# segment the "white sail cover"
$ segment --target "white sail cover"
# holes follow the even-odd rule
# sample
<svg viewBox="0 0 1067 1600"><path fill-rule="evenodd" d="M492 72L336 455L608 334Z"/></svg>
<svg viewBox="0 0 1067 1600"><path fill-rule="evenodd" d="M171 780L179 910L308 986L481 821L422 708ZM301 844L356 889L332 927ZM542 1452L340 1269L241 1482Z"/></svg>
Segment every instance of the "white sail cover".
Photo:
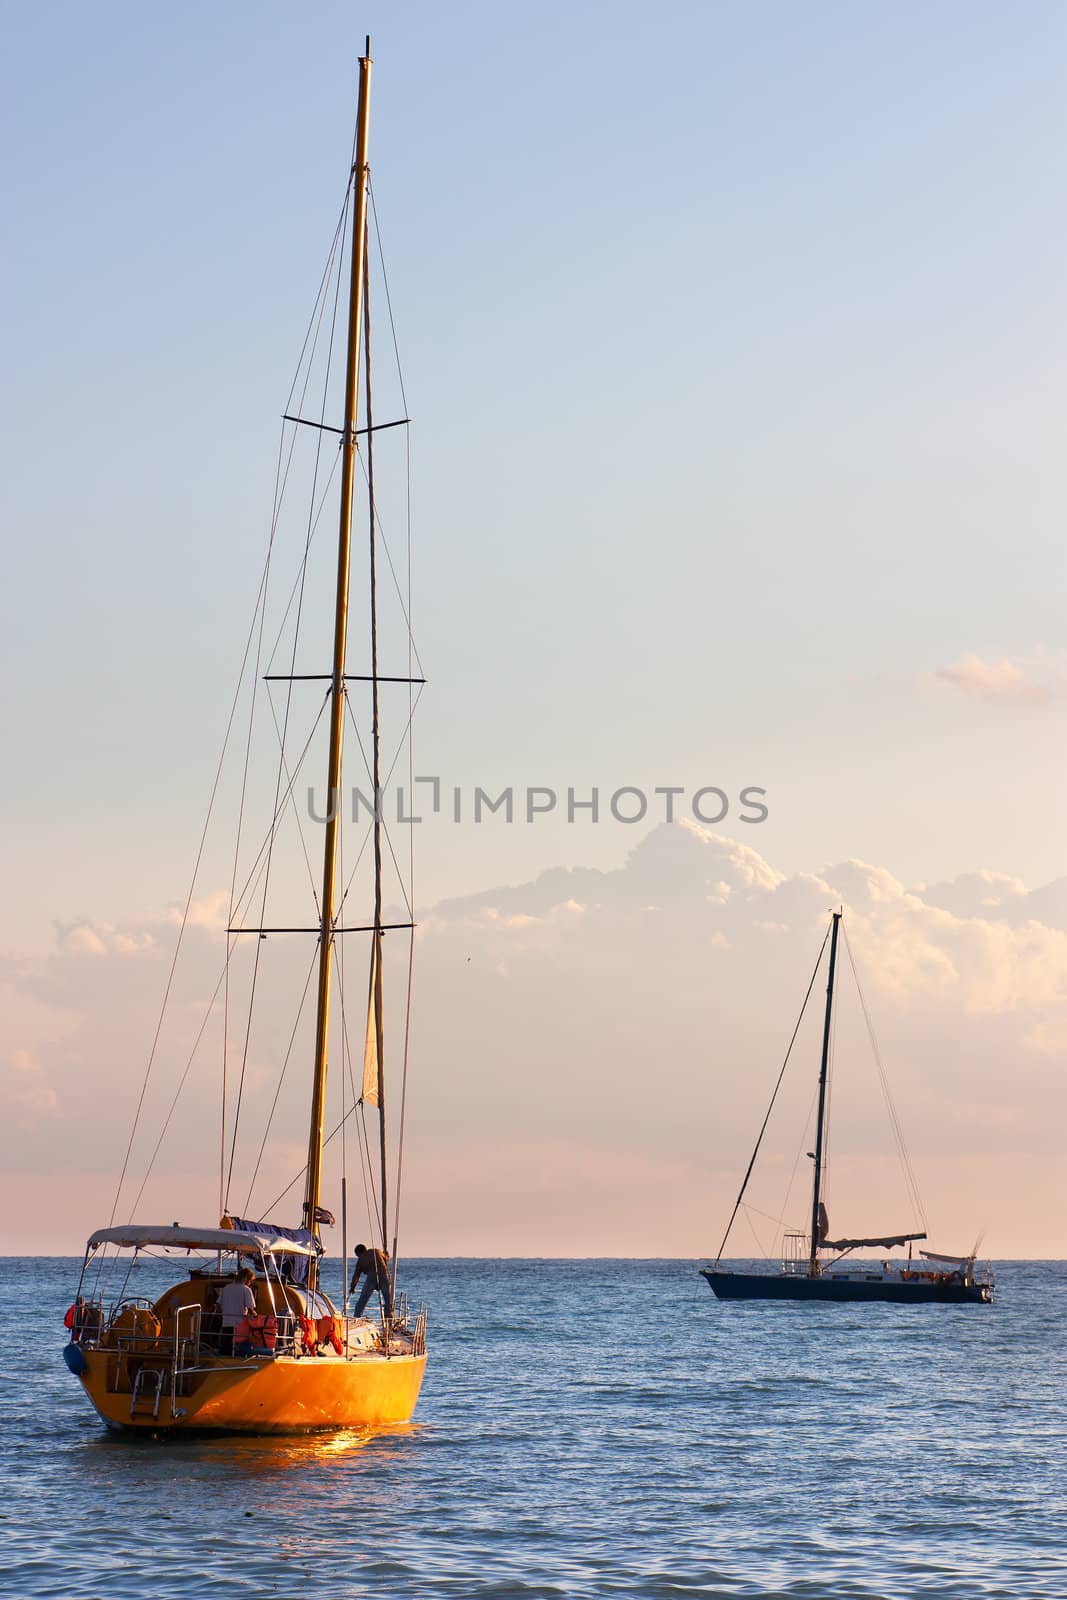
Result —
<svg viewBox="0 0 1067 1600"><path fill-rule="evenodd" d="M225 1251L257 1255L266 1252L306 1255L315 1255L314 1245L309 1246L269 1232L251 1233L230 1229L207 1228L199 1229L174 1225L127 1225L99 1230L89 1237L88 1246L93 1249L108 1243L123 1248L166 1247L190 1250Z"/></svg>

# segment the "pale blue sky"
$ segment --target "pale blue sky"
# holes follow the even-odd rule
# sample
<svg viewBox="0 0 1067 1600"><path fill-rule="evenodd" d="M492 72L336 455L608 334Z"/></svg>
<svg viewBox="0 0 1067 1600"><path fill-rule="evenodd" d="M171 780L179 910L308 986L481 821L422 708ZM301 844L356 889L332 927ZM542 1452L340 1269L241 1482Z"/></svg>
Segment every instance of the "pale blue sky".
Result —
<svg viewBox="0 0 1067 1600"><path fill-rule="evenodd" d="M344 183L362 33L374 34L373 166L415 429L417 631L432 683L420 717L419 767L460 783L766 785L772 814L750 841L785 871L861 855L911 882L988 866L1038 882L1063 874L1064 474L1067 15L1061 6L366 5L80 6L6 7L2 105L6 237L2 623L7 891L17 949L46 942L52 920L146 914L182 894L265 538L280 413ZM425 898L516 880L554 863L617 864L637 829L542 827L434 831L421 852ZM967 655L1015 662L1051 695L1046 703L988 703L923 677Z"/></svg>

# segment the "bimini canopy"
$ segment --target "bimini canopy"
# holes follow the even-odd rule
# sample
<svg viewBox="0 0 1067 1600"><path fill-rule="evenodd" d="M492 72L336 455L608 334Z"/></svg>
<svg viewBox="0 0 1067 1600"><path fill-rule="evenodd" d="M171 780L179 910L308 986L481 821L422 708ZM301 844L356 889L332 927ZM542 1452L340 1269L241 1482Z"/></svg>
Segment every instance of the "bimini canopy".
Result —
<svg viewBox="0 0 1067 1600"><path fill-rule="evenodd" d="M224 1251L255 1255L268 1252L310 1256L315 1254L314 1245L306 1245L268 1231L252 1233L228 1229L200 1229L178 1226L130 1224L123 1226L99 1230L89 1237L88 1245L91 1250L108 1243L122 1248L165 1247L202 1251Z"/></svg>

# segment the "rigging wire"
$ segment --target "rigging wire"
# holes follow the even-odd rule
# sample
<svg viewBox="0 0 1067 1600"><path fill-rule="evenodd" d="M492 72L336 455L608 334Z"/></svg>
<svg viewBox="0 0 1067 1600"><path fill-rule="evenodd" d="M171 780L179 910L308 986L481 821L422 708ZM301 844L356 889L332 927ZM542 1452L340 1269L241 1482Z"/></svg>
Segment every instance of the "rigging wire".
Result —
<svg viewBox="0 0 1067 1600"><path fill-rule="evenodd" d="M245 669L255 630L255 620L259 610L259 598L266 584L269 559L268 553L239 671L237 686L232 701L202 829L159 1014L109 1219L109 1227L114 1223L158 1048L178 960L188 924L189 915L220 783L230 737L244 680Z"/></svg>
<svg viewBox="0 0 1067 1600"><path fill-rule="evenodd" d="M348 1037L345 997L346 990L344 973L345 961L345 939L334 939L331 953L337 974L337 988L342 1028L342 1069L339 1075L342 1132L341 1141L342 1251L340 1303L347 1312L348 1285L347 1186L348 1160L348 1141L345 1123L347 1112L347 1079L352 1077L351 1054ZM338 820L337 837L338 867L340 878L344 882L344 856L345 818L342 810Z"/></svg>
<svg viewBox="0 0 1067 1600"><path fill-rule="evenodd" d="M282 467L287 426L283 422L280 434L273 509L260 602L256 663L251 688L251 700L234 855L228 928L233 924L234 904L233 900L239 863L252 733L266 620L267 588L272 553L295 451L298 429L293 427L283 474ZM343 231L348 207L348 188L347 184L345 197L316 299L285 409L289 411L296 391L305 354L307 365L299 404L301 409L311 380L315 354L328 301L326 290ZM229 1178L224 1182L228 1088L229 988L229 962L225 970L220 1136L220 1166L219 1175L220 1209L224 1214L228 1198ZM247 1031L235 1119L239 1118L240 1100L247 1057ZM230 1174L232 1179L233 1157L231 1149ZM227 931L228 954L231 936ZM251 998L248 1028L251 1024Z"/></svg>
<svg viewBox="0 0 1067 1600"><path fill-rule="evenodd" d="M338 976L344 1069L342 1076L342 1125L349 1112L344 1098L343 1081L346 1073L352 1096L351 1110L362 1104L361 1092L356 1089L351 1043L347 1022L347 1012L343 979L343 964L344 940L338 940L335 944L334 958ZM369 1148L365 1160L363 1146L358 1137L359 1124L357 1120L357 1142L359 1149L361 1174L366 1202L368 1223L372 1234L376 1231L374 1212L370 1196L373 1188L373 1173L371 1169ZM342 1165L346 1163L347 1153L344 1132L342 1135ZM342 947L339 956L336 948L338 944Z"/></svg>
<svg viewBox="0 0 1067 1600"><path fill-rule="evenodd" d="M745 1206L742 1210L742 1214L757 1246L757 1250L759 1255L766 1259L770 1259L770 1253L759 1236L749 1213L749 1207Z"/></svg>
<svg viewBox="0 0 1067 1600"><path fill-rule="evenodd" d="M410 618L410 571L408 575L408 598L406 602L397 576L390 545L383 526L380 514L376 506L375 511L375 522L378 534L384 549L405 621L409 642L414 644ZM288 599L268 662L269 667L273 666L285 628L302 576L299 571ZM411 425L410 420L405 423L407 508L408 542L410 548L411 516ZM311 543L317 530L340 459L340 446L315 516ZM416 646L414 652L420 675L424 670ZM361 454L357 458L366 480L366 468ZM401 388L405 411L408 409L401 376ZM391 319L394 347L396 347L396 332ZM389 303L389 293L387 280L385 286L387 303ZM409 678L414 675L409 661ZM324 413L319 416L321 421Z"/></svg>
<svg viewBox="0 0 1067 1600"><path fill-rule="evenodd" d="M414 678L414 666L418 656L410 620L411 600L411 485L410 437L408 438L406 452L406 561L407 595L401 593L394 564L376 507L372 505L374 526L386 551L394 583L397 588L406 625L408 652L408 679ZM407 991L405 1005L405 1027L401 1089L400 1138L398 1142L398 1182L402 1164L403 1131L406 1108L411 1019L414 930L412 930L409 950ZM409 708L406 724L381 787L383 791L391 779L406 745L408 757L409 795L413 790L413 755L410 735L414 716L424 685L408 683ZM413 901L396 853L390 832L383 819L382 827L409 915L413 917ZM338 911L339 918L353 886L364 853L373 836L373 821L368 827L344 891ZM343 1036L350 1079L354 1099L358 1104L351 1061L351 1049L343 997L343 976L339 971ZM368 777L374 778L349 695L346 690L345 698L349 718ZM368 1185L368 1168L371 1162L367 1130L357 1122L361 1135L361 1164L366 1191ZM408 882L413 882L413 832L409 830L409 859ZM377 1205L368 1205L368 1217L373 1212L377 1230L381 1232L381 1221ZM366 477L369 473L361 455L358 459ZM391 323L395 349L396 343L395 325ZM321 501L315 522L321 517L322 505ZM291 609L293 598L291 594L287 611ZM347 1115L342 1118L342 1125L347 1124ZM295 784L289 786L290 795ZM421 672L421 659L417 663Z"/></svg>
<svg viewBox="0 0 1067 1600"><path fill-rule="evenodd" d="M408 828L408 875L410 929L401 1082L401 1102L398 1137L396 1194L392 1258L392 1289L395 1302L398 1261L399 1225L413 1000L413 977L415 938L415 920L414 819L412 810ZM413 696L413 626L411 466L411 432L409 427L406 432L406 548L408 675L408 795L413 796L414 780L413 736L411 732L415 703ZM386 280L386 294L388 303L388 285ZM397 362L399 371L399 353L397 349Z"/></svg>
<svg viewBox="0 0 1067 1600"><path fill-rule="evenodd" d="M189 1075L197 1049L226 976L227 965L231 962L233 952L228 950L214 990L205 1010L196 1039L168 1111L161 1132L145 1170L138 1193L131 1207L129 1219L131 1221L153 1170L166 1132L170 1124ZM257 871L255 866L245 887L254 893L264 870L260 863ZM311 741L309 737L308 744L301 756L301 765ZM293 777L294 784L300 765Z"/></svg>
<svg viewBox="0 0 1067 1600"><path fill-rule="evenodd" d="M755 1163L804 1015L816 978L829 935L828 931L824 937L811 978L775 1084L774 1090L725 1232L715 1259L717 1264L720 1260L753 1170Z"/></svg>
<svg viewBox="0 0 1067 1600"><path fill-rule="evenodd" d="M290 684L280 730L274 700L269 695L272 718L279 741L279 765L277 775L274 813L263 840L241 887L240 893L236 892L239 857L245 816L251 737L259 678L259 664L263 655L270 567L281 508L293 460L296 430L287 442L284 427L279 441L278 466L276 471L275 508L270 531L270 543L246 641L239 674L165 994L111 1216L113 1223L128 1170L128 1166L148 1088L148 1082L155 1056L251 652L255 640L255 675L253 683L241 789L236 846L230 887L230 913L227 928L233 927L251 895L262 887L265 902L275 837L286 806L295 804L292 793L329 696L325 697L313 729L291 774L285 753L292 687ZM413 678L415 662L422 671L411 627L411 433L406 429L406 596L401 588L393 558L376 508L371 501L372 525L380 535L406 623L409 669L408 678ZM226 991L224 1029L228 1028L230 969L235 947L227 933L227 949L222 972L209 1002L181 1078L164 1121L160 1134L141 1183L134 1208L140 1201L189 1076L192 1065L221 990ZM329 281L337 250L337 242L342 237L350 191L346 191L346 201L336 231L314 309L306 333L286 409L290 409L300 381L300 373L306 357L309 359L298 409L302 410L327 304L324 290ZM315 491L321 452L321 430L320 449L316 452L315 474L309 512L309 528L304 553L283 618L281 627L270 654L272 664L280 644L294 601L297 607L292 663L295 665L296 639L299 631L310 546L330 493L337 460L333 464L316 510ZM223 1186L227 1096L224 1047L223 1117L220 1143L220 1196L223 1207L227 1206L232 1178L255 990L255 971L249 1000L249 1017L244 1040L242 1071L234 1107L234 1127L230 1151L229 1174ZM403 1153L404 1110L405 1108L412 1004L412 968L413 968L414 930L412 929L408 953L408 980L407 983L399 1152L398 1152L398 1183ZM407 726L389 768L386 782L391 778L406 742L408 746L409 791L413 791L413 754L409 737L415 710L424 685L408 685L409 700ZM306 983L262 1143L261 1144L249 1190L249 1204L308 990ZM394 349L404 407L408 409L376 208L373 211ZM385 829L389 848L409 913L412 912L413 897L407 884L413 884L413 826L409 822L408 881L406 882L391 838ZM369 1139L365 1123L365 1110L361 1107L362 1127L358 1118L357 1125L366 1151L365 1184L370 1163ZM345 1125L356 1104L346 1110L342 1102L343 1119L327 1136L327 1144ZM349 1077L352 1082L351 1050L342 1002L342 1020L345 1026L346 1050L349 1064ZM334 297L334 319L331 319L330 350L333 348L334 323L336 319L337 294ZM288 780L280 805L278 804L282 775ZM303 1174L299 1174L269 1209L273 1208ZM300 829L305 861L311 867L302 830ZM323 407L320 417L325 415L325 383ZM259 947L256 949L256 968L259 960ZM265 906L261 908L261 923L265 914ZM106 1252L101 1256L100 1266L103 1266ZM377 1204L368 1208L377 1213ZM310 873L314 894L314 874ZM369 843L371 830L363 844ZM338 283L340 278L340 264L338 263ZM352 886L351 878L345 895ZM360 455L361 466L367 474ZM376 1219L381 1229L381 1218Z"/></svg>
<svg viewBox="0 0 1067 1600"><path fill-rule="evenodd" d="M139 1188L131 1206L128 1220L132 1222L172 1119L215 1005L224 983L225 970L220 974L205 1012L182 1074L168 1110Z"/></svg>
<svg viewBox="0 0 1067 1600"><path fill-rule="evenodd" d="M264 924L279 814L279 798L285 766L285 747L292 704L293 682L306 582L307 564L321 456L323 434L317 434L304 555L301 565L296 618L294 625L290 669L280 740L279 757L275 780L275 790L261 898L260 925ZM233 1115L233 1127L223 1209L227 1209L232 1182L263 941L257 940L251 977L240 1073ZM334 278L334 292L323 382L320 418L324 417L332 366L343 259L343 252L335 247L337 268ZM256 665L256 678L250 711L234 867L234 881L236 876L252 735L263 633L266 619L266 599L265 595ZM347 186L340 227L341 235L350 204L352 187L351 180ZM316 337L316 346L327 302L324 295ZM301 400L301 410L310 382L310 365Z"/></svg>
<svg viewBox="0 0 1067 1600"><path fill-rule="evenodd" d="M302 588L305 566L324 511L329 500L334 478L341 463L341 453L338 449L322 492L314 518L311 533L302 559L290 590L288 599L280 620L277 632L267 664L269 672L273 667L284 636L290 612Z"/></svg>
<svg viewBox="0 0 1067 1600"><path fill-rule="evenodd" d="M324 291L333 271L338 245L344 240L355 175L355 164L358 141L358 118L354 130L344 197L329 256L316 300L316 309L321 299L325 308ZM306 544L304 560L298 572L279 626L279 631L269 659L269 665L273 664L297 590L302 587L304 569L310 544L317 527L327 500L334 476L341 459L341 452L339 447L317 511L314 517L313 531ZM310 380L311 361L309 360L308 373L301 396L300 408L301 410ZM291 410L296 384L295 378L285 408L286 413ZM331 325L330 353L332 358L334 339L335 315ZM343 261L338 257L337 262L338 283L340 283ZM293 439L297 438L298 426L294 423ZM301 363L307 344L307 335L301 355ZM320 425L326 415L323 409L320 413Z"/></svg>
<svg viewBox="0 0 1067 1600"><path fill-rule="evenodd" d="M343 1069L341 1075L342 1099L341 1144L343 1181L347 1174L347 1119L350 1112L359 1109L363 1116L362 1094L356 1088L351 1042L347 1021L347 1008L345 1003L344 964L344 939L335 940L333 953L338 979L338 989L342 1036ZM364 1121L361 1132L360 1118L355 1123L361 1174L370 1236L375 1237L381 1231L377 1219L373 1165ZM344 1265L343 1296L347 1303L348 1287L348 1258L346 1252ZM352 1094L352 1105L348 1107L345 1098L345 1075ZM339 826L339 847L342 832ZM340 872L343 879L343 860Z"/></svg>
<svg viewBox="0 0 1067 1600"><path fill-rule="evenodd" d="M343 240L348 211L351 182L349 177L330 249L317 292L312 313L298 360L285 408L286 412L291 409L300 373L304 365L304 358L308 351L308 342L312 337L312 331L315 330L316 340L323 313L320 309L320 302L325 305L324 294L332 274L334 261L339 243ZM310 369L314 356L314 344L308 360L309 372L301 398L306 394L307 384L310 380Z"/></svg>
<svg viewBox="0 0 1067 1600"><path fill-rule="evenodd" d="M404 596L393 560L388 540L385 535L377 508L375 508L374 521L377 534L381 541L395 589L409 634L412 633ZM417 647L413 645L415 659L421 677L426 675ZM359 461L366 482L367 470L360 455ZM410 431L410 423L405 428L406 433Z"/></svg>
<svg viewBox="0 0 1067 1600"><path fill-rule="evenodd" d="M372 1221L372 1231L375 1237L382 1236L384 1232L381 1217L378 1194L374 1182L374 1163L370 1145L370 1137L366 1122L366 1106L361 1096L354 1109L358 1109L357 1130L362 1141L361 1151L367 1177L368 1195L368 1216Z"/></svg>
<svg viewBox="0 0 1067 1600"><path fill-rule="evenodd" d="M374 517L390 569L407 628L409 646L413 651L421 675L424 671L414 641L410 615L411 595L410 551L411 545L411 502L410 441L411 425L409 420L405 425L405 436L407 448L407 544L408 562L406 599L395 570L389 545L375 506ZM371 174L368 169L368 192L378 248L378 252L399 384L405 417L409 411L390 290ZM409 678L413 675L409 663Z"/></svg>
<svg viewBox="0 0 1067 1600"><path fill-rule="evenodd" d="M894 1139L912 1204L924 1230L928 1227L926 1216L898 1114L887 1077L860 979L846 931L842 928L845 935L845 946L857 991L869 1041L871 1046Z"/></svg>
<svg viewBox="0 0 1067 1600"><path fill-rule="evenodd" d="M373 442L372 419L370 408L369 331L367 324L369 317L369 285L365 276L364 283L364 322L365 374L367 390L367 429L367 452L368 464L364 467L362 455L358 457L368 483L368 498L371 527L371 583L373 596L374 570L374 538L377 519L373 488ZM350 888L367 842L370 836L374 836L376 859L376 881L379 886L376 897L375 920L380 924L381 919L380 886L381 871L380 842L381 821L380 816L380 800L381 782L378 770L377 745L378 736L377 717L377 668L375 655L373 667L374 677L375 708L374 725L375 757L375 770L371 773L375 796L373 823L360 851L342 902L342 906ZM338 986L340 1001L344 1057L347 1061L349 1077L352 1083L354 1102L352 1109L355 1109L355 1088L351 1062L351 1048L347 1026L347 1018L344 997L344 955L334 950L331 955L338 972ZM367 766L366 755L356 726L347 690L343 688L345 703L354 726L364 763ZM338 1127L343 1130L349 1116L344 1103L344 1076L342 1072L342 1117ZM381 1175L384 1193L385 1173L385 1159L383 1150ZM374 611L372 605L372 653L376 644L373 635L375 623ZM346 1170L346 1149L342 1151L342 1168ZM288 1187L292 1188L302 1174L299 1174ZM390 775L399 753L399 749L390 768ZM342 852L342 882L344 877ZM340 920L340 909L336 920ZM384 1122L383 1124L383 1144L384 1142ZM270 1209L279 1201L274 1201ZM288 1189L279 1198L283 1198ZM290 597L290 608L293 601ZM308 1169L305 1163L304 1172Z"/></svg>
<svg viewBox="0 0 1067 1600"><path fill-rule="evenodd" d="M405 1122L412 1015L415 930L414 925L409 931L409 944L401 1083L401 1101L398 1136L396 1188L393 1223L394 1223L391 1274L394 1296L396 1284L400 1205L403 1167Z"/></svg>
<svg viewBox="0 0 1067 1600"><path fill-rule="evenodd" d="M356 1087L350 1036L347 1024L347 1012L342 972L337 962L343 958L343 940L339 940L341 957L334 951L335 967L338 971L343 1055L344 1066L352 1096L352 1107L346 1107L342 1088L342 1130L346 1127L349 1112L362 1108L362 1094ZM369 1231L373 1237L380 1231L375 1204L372 1197L375 1189L373 1166L364 1123L361 1136L360 1122L356 1119L357 1143ZM344 1167L347 1155L345 1144L346 1134L342 1131L342 1162ZM347 1294L347 1262L345 1289Z"/></svg>
<svg viewBox="0 0 1067 1600"><path fill-rule="evenodd" d="M108 1224L113 1224L117 1213L158 1049L178 961L187 929L189 916L242 691L257 622L265 607L265 595L281 499L288 474L288 466L279 486L285 431L283 426L276 474L275 505L266 554L228 716L169 972ZM316 320L321 325L320 301L331 273L333 260L344 223L345 210L343 206L301 350L286 406L287 411L292 404L309 341L314 333L317 341ZM225 1145L225 1087L220 1153L220 1199L222 1165ZM158 1152L158 1144L138 1194L138 1204ZM242 892L241 900L256 869L255 863ZM225 980L229 961L229 952L222 974ZM173 1104L166 1121L173 1113Z"/></svg>
<svg viewBox="0 0 1067 1600"><path fill-rule="evenodd" d="M152 1045L150 1052L110 1216L113 1225L127 1176L132 1150L138 1132L254 640L257 650L246 741L234 865L230 885L229 931L238 915L243 915L246 901L262 885L265 903L275 834L287 805L294 804L293 791L329 697L325 696L310 735L291 774L285 755L292 681L280 731L273 699L269 701L276 732L279 736L279 775L276 783L275 813L238 894L237 875L242 840L252 732L260 663L263 654L269 577L284 496L288 483L298 434L295 427L287 442L284 424L279 439L274 502L268 547L238 674L238 677ZM326 291L336 262L337 281L340 282L340 257L337 248L343 237L351 195L351 175L290 388L286 411L292 410L302 373L305 372L297 410L303 410L328 302ZM229 1006L230 968L235 948L227 931L227 946L222 970L200 1026L134 1202L135 1209L143 1194L171 1123L221 989L224 993L224 1035L229 1030ZM334 461L317 507L315 507L322 436L320 429L320 449L317 452L304 554L269 659L273 663L295 599L298 611L294 630L293 663L299 631L309 550L325 508L340 457ZM413 659L421 666L411 627L411 445L409 428L406 428L406 489L407 489L407 596L402 593L390 550L375 505L371 504L373 524L378 529L404 614L408 638L409 679L414 676ZM224 1039L223 1084L222 1084L222 1124L220 1133L220 1203L226 1208L232 1176L255 990L255 972L249 1001L249 1018L245 1034L241 1078L235 1108L229 1175L224 1184L228 1088L226 1071L227 1050ZM404 411L408 408L377 210L373 196L370 197ZM408 1040L411 1020L411 976L413 963L414 930L411 930L400 1124L400 1159L402 1159L403 1111L406 1102ZM413 758L409 736L415 709L422 692L422 685L413 693L414 686L408 683L409 708L405 734L389 768L387 783L407 742L408 743L409 789L413 789ZM259 1172L267 1135L268 1134L309 986L306 984L252 1179L253 1187ZM386 829L389 846L410 914L412 899L406 888L393 845ZM329 351L332 355L336 322L337 294L334 295L334 310L330 325ZM409 882L413 882L413 831L409 831ZM342 1118L342 1122L328 1135L327 1142L344 1126L355 1105ZM325 397L329 378L328 364L319 421L325 416ZM278 804L282 772L288 781L281 805ZM102 1252L97 1277L108 1253ZM307 862L307 849L301 828L301 840ZM351 1050L348 1048L350 1080L351 1074ZM256 968L258 968L259 946L256 949ZM363 1126L364 1144L368 1134ZM311 876L314 894L314 873Z"/></svg>
<svg viewBox="0 0 1067 1600"><path fill-rule="evenodd" d="M347 1027L346 1014L342 1003L342 1026L349 1081L353 1098L350 1112L360 1110L363 1125L358 1117L356 1121L357 1141L369 1232L373 1238L381 1231L377 1214L373 1166L366 1130L362 1095L356 1090L350 1043Z"/></svg>
<svg viewBox="0 0 1067 1600"><path fill-rule="evenodd" d="M812 1090L799 1142L796 1149L783 1204L783 1218L791 1203L791 1196L800 1162L806 1145L812 1141L809 1131L815 1119L816 1107L818 1096L818 1088L817 1084ZM791 1230L802 1233L810 1239L810 1216L803 1228Z"/></svg>
<svg viewBox="0 0 1067 1600"><path fill-rule="evenodd" d="M404 742L409 736L414 713L421 698L425 685L419 685L415 697L414 706L410 714L402 737L382 785L383 792L388 786L404 748ZM342 896L338 909L339 918L353 885L356 873L372 835L372 826L368 825L356 862ZM356 727L355 734L362 751L362 743Z"/></svg>
<svg viewBox="0 0 1067 1600"><path fill-rule="evenodd" d="M290 674L294 673L304 602L310 547L340 456L338 451L317 511L315 505L323 444L323 434L320 428L317 434L308 511L308 521L303 554L294 588L296 607L290 663ZM329 336L326 345L326 357L319 417L320 424L324 421L333 361L343 265L343 250L335 248L336 266ZM350 179L342 209L338 237L343 238L352 197L352 184ZM291 675L287 687L284 729L288 728L293 682ZM292 594L280 625L284 629L292 603ZM272 648L269 662L273 663L281 636ZM284 733L280 758L284 759Z"/></svg>
<svg viewBox="0 0 1067 1600"><path fill-rule="evenodd" d="M396 872L399 885L409 917L413 915L412 903L408 892L408 888L393 845L391 836L383 815L380 820L382 833L384 834ZM363 743L351 704L351 700L346 689L345 696L346 707L354 736L358 744L373 785L373 775L369 767ZM385 783L380 785L383 796L403 748L401 744L386 775ZM373 820L368 826L368 832L356 864L357 867L368 842L373 835ZM342 897L339 916L352 883L351 877ZM375 803L380 807L382 795L378 795Z"/></svg>
<svg viewBox="0 0 1067 1600"><path fill-rule="evenodd" d="M259 885L264 867L264 861L270 837L269 826L241 890L235 908L235 915L242 915L246 898L251 899ZM320 722L329 702L330 693L327 689L320 705L319 710L297 762L286 794L283 798L283 803L289 803L294 788L312 744Z"/></svg>
<svg viewBox="0 0 1067 1600"><path fill-rule="evenodd" d="M364 1122L361 1132L361 1164L368 1218L371 1222L372 1230L381 1232L377 1209L373 1196L373 1164L370 1153L369 1140ZM342 990L341 1007L343 1033L354 1097L352 1104L324 1140L324 1149L338 1133L342 1133L349 1120L356 1111L363 1111L363 1100L355 1095L354 1079L352 1075L351 1052ZM265 1219L306 1174L307 1162L261 1215ZM357 1117L356 1126L360 1134L360 1122ZM335 967L337 959L334 951Z"/></svg>
<svg viewBox="0 0 1067 1600"><path fill-rule="evenodd" d="M837 1027L839 1008L839 982L833 994L831 1008L826 1090L824 1109L822 1154L822 1170L820 1184L820 1196L825 1216L829 1218L829 1176L831 1169L831 1157L832 1107L835 1078Z"/></svg>
<svg viewBox="0 0 1067 1600"><path fill-rule="evenodd" d="M316 912L316 921L321 922L321 911L318 888L300 816L300 811L293 799L294 778L289 772L288 765L285 759L283 730L279 726L272 696L268 684L268 699L276 734L279 740L280 757L288 783L287 796L283 799L282 807L275 819L275 825L280 822L285 805L291 805L300 842Z"/></svg>
<svg viewBox="0 0 1067 1600"><path fill-rule="evenodd" d="M262 1214L263 1221L267 1219L275 1208L304 1177L307 1170L306 1161L300 1170L270 1204ZM325 1149L342 1128L345 1123L340 1120L324 1138L323 1144ZM354 1106L349 1109L345 1122L352 1116L358 1107Z"/></svg>
<svg viewBox="0 0 1067 1600"><path fill-rule="evenodd" d="M743 1211L752 1213L774 1224L779 1232L783 1230L786 1224L784 1209L782 1214L778 1216L768 1213L757 1207L747 1200L742 1207ZM791 1227L789 1231L802 1231Z"/></svg>
<svg viewBox="0 0 1067 1600"><path fill-rule="evenodd" d="M224 987L224 1026L222 1088L222 1156L224 1160L226 1123L229 998L229 957L233 936L229 931L232 924L243 827L255 710L257 698L266 610L266 590L264 590L264 603L258 633L255 672L253 680L240 797L227 927L227 956ZM220 1214L227 1212L246 1067L256 981L258 975L261 941L257 940L239 1080L235 1108L229 1167L224 1191L220 1169ZM269 876L274 834L272 824L265 866L264 883Z"/></svg>
<svg viewBox="0 0 1067 1600"><path fill-rule="evenodd" d="M388 1186L385 1082L384 1071L382 940L382 832L377 579L376 503L374 477L374 438L372 400L370 274L367 253L368 228L365 221L363 245L363 327L365 408L367 432L365 473L368 487L370 636L371 658L373 836L374 854L374 920L371 1005L376 1036L377 1102L379 1122L379 1146L382 1249L387 1251Z"/></svg>
<svg viewBox="0 0 1067 1600"><path fill-rule="evenodd" d="M378 252L387 306L398 377L405 415L408 411L408 407L391 298L382 242L371 173L368 167L368 177L367 184L378 247Z"/></svg>
<svg viewBox="0 0 1067 1600"><path fill-rule="evenodd" d="M797 1234L802 1231L789 1222L785 1221L785 1211L789 1210L789 1198L785 1198L785 1204L782 1208L781 1216L775 1216L767 1211L761 1211L759 1205L754 1205L747 1199L740 1209L746 1213L752 1213L774 1224L774 1238L786 1232Z"/></svg>
<svg viewBox="0 0 1067 1600"><path fill-rule="evenodd" d="M245 1215L251 1215L251 1199L280 1097L283 1085L314 973L317 956L317 943L313 950L303 991L281 1068L272 1102L260 1144L245 1203Z"/></svg>

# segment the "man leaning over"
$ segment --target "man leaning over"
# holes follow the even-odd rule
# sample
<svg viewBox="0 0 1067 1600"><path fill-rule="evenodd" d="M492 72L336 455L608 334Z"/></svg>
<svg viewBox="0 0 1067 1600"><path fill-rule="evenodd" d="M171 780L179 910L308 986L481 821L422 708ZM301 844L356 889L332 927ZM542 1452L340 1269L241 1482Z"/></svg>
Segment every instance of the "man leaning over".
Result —
<svg viewBox="0 0 1067 1600"><path fill-rule="evenodd" d="M357 1317L362 1315L367 1304L375 1290L380 1294L384 1313L388 1319L392 1316L392 1295L387 1254L382 1251L361 1243L356 1246L354 1269L350 1285L350 1293L355 1293L358 1281L362 1275L365 1281L356 1301L353 1314Z"/></svg>

